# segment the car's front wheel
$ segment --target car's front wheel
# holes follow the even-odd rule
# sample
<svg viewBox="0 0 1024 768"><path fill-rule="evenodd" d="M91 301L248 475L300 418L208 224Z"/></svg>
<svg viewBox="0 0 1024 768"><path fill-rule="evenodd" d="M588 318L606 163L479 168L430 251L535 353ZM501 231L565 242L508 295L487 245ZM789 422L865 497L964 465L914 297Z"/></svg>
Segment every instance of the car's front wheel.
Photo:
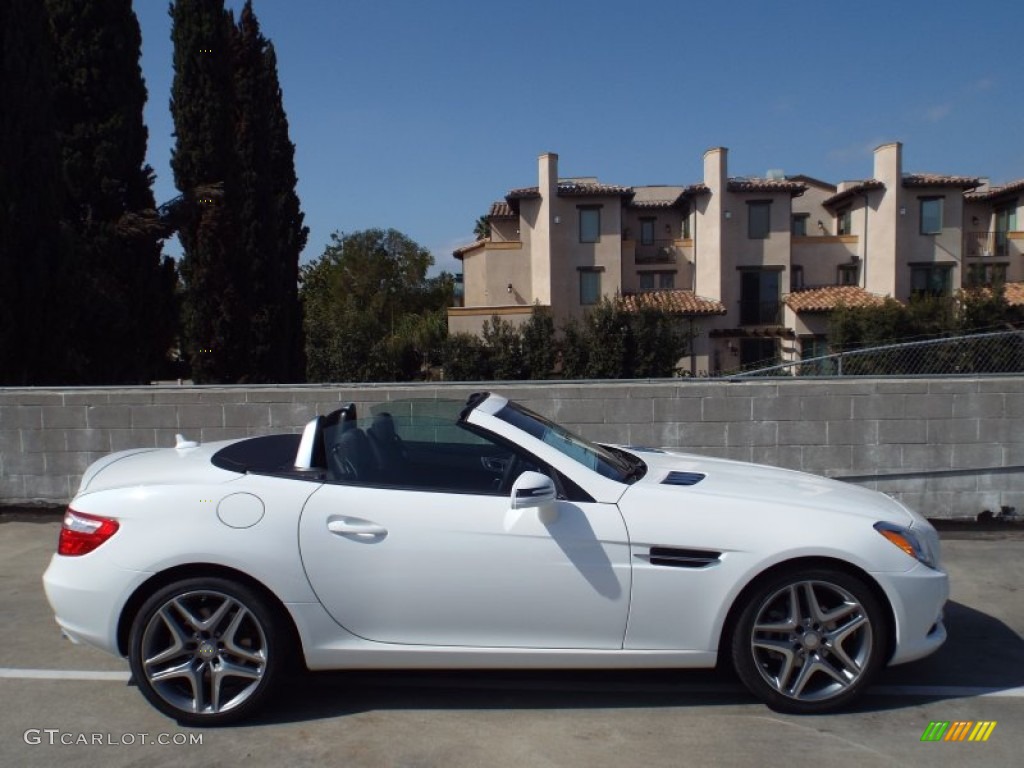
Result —
<svg viewBox="0 0 1024 768"><path fill-rule="evenodd" d="M220 725L249 716L265 702L277 679L286 652L284 636L274 611L262 596L246 586L224 578L193 578L170 584L156 592L142 605L131 627L129 660L134 678L143 695L159 710L183 723L194 725Z"/></svg>
<svg viewBox="0 0 1024 768"><path fill-rule="evenodd" d="M781 575L765 582L749 596L742 609L733 635L731 653L736 672L749 690L775 710L794 713L813 713L829 711L847 704L862 692L882 665L887 651L887 629L886 615L873 593L861 579L841 571L814 569Z"/></svg>

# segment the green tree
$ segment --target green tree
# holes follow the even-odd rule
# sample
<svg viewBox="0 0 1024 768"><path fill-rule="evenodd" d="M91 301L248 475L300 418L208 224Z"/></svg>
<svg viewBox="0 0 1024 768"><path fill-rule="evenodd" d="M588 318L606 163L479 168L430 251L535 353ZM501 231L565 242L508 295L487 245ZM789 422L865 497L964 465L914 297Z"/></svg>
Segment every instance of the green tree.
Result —
<svg viewBox="0 0 1024 768"><path fill-rule="evenodd" d="M234 92L231 43L233 26L221 0L176 0L171 7L174 72L171 106L177 140L170 159L176 186L184 194L178 210L179 236L184 254L180 265L183 282L184 350L196 382L234 382L243 379L248 371L249 271L237 246L238 231L234 197L238 190L235 147Z"/></svg>
<svg viewBox="0 0 1024 768"><path fill-rule="evenodd" d="M522 358L524 378L533 379L547 379L552 377L557 359L557 336L554 322L549 308L534 304L530 317L521 327Z"/></svg>
<svg viewBox="0 0 1024 768"><path fill-rule="evenodd" d="M431 361L440 345L438 312L450 304L453 282L447 274L430 280L425 275L433 260L429 252L396 230L369 229L345 235L336 232L319 260L302 268L300 295L303 303L306 340L307 376L310 381L359 381L410 378Z"/></svg>
<svg viewBox="0 0 1024 768"><path fill-rule="evenodd" d="M1005 286L1001 284L990 288L967 289L959 293L959 330L964 333L973 333L1005 330L1018 325L1024 320L1019 307L1010 307L1005 296Z"/></svg>
<svg viewBox="0 0 1024 768"><path fill-rule="evenodd" d="M609 299L606 297L588 312L584 320L584 327L586 331L585 342L589 350L586 372L586 378L604 379L620 378L629 376L629 364L631 337L630 318Z"/></svg>
<svg viewBox="0 0 1024 768"><path fill-rule="evenodd" d="M308 236L295 187L294 146L291 142L277 74L276 56L273 45L262 34L250 1L245 3L232 36L235 140L238 186L234 196L239 228L234 247L242 262L238 266L248 271L246 304L249 308L245 381L280 382L302 381L305 372L302 338L301 308L298 297L298 262Z"/></svg>
<svg viewBox="0 0 1024 768"><path fill-rule="evenodd" d="M615 379L620 378L661 378L675 376L678 360L686 354L692 338L691 333L683 328L681 318L649 307L633 313L624 311L620 305L605 298L579 321L572 319L563 325L561 350L562 374L565 378Z"/></svg>
<svg viewBox="0 0 1024 768"><path fill-rule="evenodd" d="M491 230L489 221L487 216L479 216L474 225L474 235L477 240L486 240L490 238Z"/></svg>
<svg viewBox="0 0 1024 768"><path fill-rule="evenodd" d="M147 95L140 68L141 34L130 0L47 0L56 66L57 138L61 154L63 187L62 226L73 242L75 262L67 271L77 287L62 308L67 327L64 343L76 354L69 376L75 383L143 383L164 372L177 323L174 293L176 278L173 262L161 254L161 233L158 227L139 227L136 222L156 216L152 190L153 172L145 162L147 132L142 119Z"/></svg>
<svg viewBox="0 0 1024 768"><path fill-rule="evenodd" d="M484 321L482 328L482 336L488 351L491 377L496 380L521 380L527 378L523 354L523 337L520 328L494 314L490 320Z"/></svg>
<svg viewBox="0 0 1024 768"><path fill-rule="evenodd" d="M590 358L590 335L587 328L575 318L569 318L561 326L561 342L558 346L561 363L561 376L566 379L575 379L584 378L588 375Z"/></svg>
<svg viewBox="0 0 1024 768"><path fill-rule="evenodd" d="M680 318L653 308L642 308L639 312L631 317L632 353L628 375L632 378L662 378L675 376L678 362L688 352L692 337L690 331L683 326Z"/></svg>
<svg viewBox="0 0 1024 768"><path fill-rule="evenodd" d="M492 379L489 364L489 350L479 336L467 333L456 333L448 336L444 344L443 357L444 362L443 366L444 380L449 381L484 381Z"/></svg>
<svg viewBox="0 0 1024 768"><path fill-rule="evenodd" d="M69 262L68 244L59 231L57 214L61 204L59 152L55 138L54 65L46 8L36 0L9 0L0 4L0 96L4 103L0 115L0 384L18 386L63 383L64 375L60 355L66 322L62 312L67 294L58 279Z"/></svg>

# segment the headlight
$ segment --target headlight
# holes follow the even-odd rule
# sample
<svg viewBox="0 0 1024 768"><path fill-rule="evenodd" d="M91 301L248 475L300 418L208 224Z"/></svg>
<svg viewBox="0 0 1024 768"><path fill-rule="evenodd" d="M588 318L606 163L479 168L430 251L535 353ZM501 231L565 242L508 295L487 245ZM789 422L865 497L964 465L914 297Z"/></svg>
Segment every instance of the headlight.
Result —
<svg viewBox="0 0 1024 768"><path fill-rule="evenodd" d="M873 527L886 539L906 553L928 567L936 568L936 561L932 552L911 529L888 522L876 522Z"/></svg>

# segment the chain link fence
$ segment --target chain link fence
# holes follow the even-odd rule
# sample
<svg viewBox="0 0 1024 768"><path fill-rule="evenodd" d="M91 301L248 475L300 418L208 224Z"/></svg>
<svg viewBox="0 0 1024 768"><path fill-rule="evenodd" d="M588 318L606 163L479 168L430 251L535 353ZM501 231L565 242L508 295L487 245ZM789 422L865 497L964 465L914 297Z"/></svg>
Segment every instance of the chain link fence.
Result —
<svg viewBox="0 0 1024 768"><path fill-rule="evenodd" d="M870 376L975 375L1015 373L1024 372L1024 330L998 332L894 344L850 351L775 365L725 376L729 379L780 376Z"/></svg>

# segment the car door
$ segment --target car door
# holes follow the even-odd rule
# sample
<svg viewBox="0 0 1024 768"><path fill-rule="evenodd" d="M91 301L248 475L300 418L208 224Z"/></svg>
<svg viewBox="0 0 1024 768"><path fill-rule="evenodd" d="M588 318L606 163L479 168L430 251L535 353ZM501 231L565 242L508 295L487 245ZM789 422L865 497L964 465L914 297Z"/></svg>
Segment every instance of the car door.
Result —
<svg viewBox="0 0 1024 768"><path fill-rule="evenodd" d="M363 638L380 642L438 646L621 649L628 615L631 576L626 528L616 505L560 498L549 515L534 508L513 510L508 486L521 469L542 469L534 459L498 442L475 435L463 443L439 442L431 452L421 444L405 446L405 483L379 476L373 481L328 482L314 493L303 509L299 529L302 558L310 583L325 608L342 627ZM429 471L416 464L416 456L431 456Z"/></svg>

